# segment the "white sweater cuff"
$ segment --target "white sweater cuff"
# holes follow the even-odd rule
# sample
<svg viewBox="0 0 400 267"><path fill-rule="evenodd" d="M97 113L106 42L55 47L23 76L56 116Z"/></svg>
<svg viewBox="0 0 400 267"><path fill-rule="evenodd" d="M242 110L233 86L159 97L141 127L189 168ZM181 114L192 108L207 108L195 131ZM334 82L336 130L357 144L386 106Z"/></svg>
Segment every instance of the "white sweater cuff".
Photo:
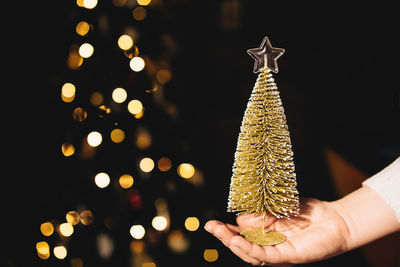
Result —
<svg viewBox="0 0 400 267"><path fill-rule="evenodd" d="M400 223L400 156L394 162L378 173L363 182L362 184L368 186L378 193L391 208L395 211L398 220Z"/></svg>

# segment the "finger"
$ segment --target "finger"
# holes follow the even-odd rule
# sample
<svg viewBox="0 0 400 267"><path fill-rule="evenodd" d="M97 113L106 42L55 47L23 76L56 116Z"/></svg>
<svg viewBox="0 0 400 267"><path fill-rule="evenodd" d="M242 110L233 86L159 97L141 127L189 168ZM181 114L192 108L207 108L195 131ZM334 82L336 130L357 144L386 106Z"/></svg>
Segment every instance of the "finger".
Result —
<svg viewBox="0 0 400 267"><path fill-rule="evenodd" d="M227 227L232 231L237 233L238 235L240 232L240 230L238 226L230 224L226 224Z"/></svg>
<svg viewBox="0 0 400 267"><path fill-rule="evenodd" d="M239 227L242 230L250 228L253 228L268 227L278 220L273 216L268 214L264 217L261 213L254 213L256 214L252 214L242 215L238 216L236 220Z"/></svg>
<svg viewBox="0 0 400 267"><path fill-rule="evenodd" d="M237 236L231 239L231 245L238 248L246 254L251 257L264 262L268 264L280 264L287 263L287 255L284 255L279 248L279 246L288 246L285 244L274 246L261 246L254 243L248 241L244 238L240 236Z"/></svg>
<svg viewBox="0 0 400 267"><path fill-rule="evenodd" d="M204 227L206 230L212 234L222 242L225 246L229 247L231 239L238 234L234 231L230 229L223 223L219 221L215 220L210 220L212 221L208 221Z"/></svg>
<svg viewBox="0 0 400 267"><path fill-rule="evenodd" d="M239 248L233 245L228 248L232 251L232 252L244 261L253 265L261 265L262 263L263 262L259 260L252 257L248 255L243 251Z"/></svg>

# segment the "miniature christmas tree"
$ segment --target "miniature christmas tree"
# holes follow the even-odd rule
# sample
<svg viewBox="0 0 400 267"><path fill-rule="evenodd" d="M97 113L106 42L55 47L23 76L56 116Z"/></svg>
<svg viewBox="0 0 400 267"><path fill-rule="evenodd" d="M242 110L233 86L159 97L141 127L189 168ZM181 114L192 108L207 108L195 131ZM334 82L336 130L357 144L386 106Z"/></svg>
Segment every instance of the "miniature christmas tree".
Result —
<svg viewBox="0 0 400 267"><path fill-rule="evenodd" d="M238 140L233 167L228 204L228 211L240 214L261 213L265 215L269 213L278 218L289 218L299 213L299 205L298 192L296 188L296 177L291 142L285 115L278 89L271 72L278 72L276 60L284 53L284 49L272 47L267 37L265 37L259 48L249 49L248 53L255 59L254 72L260 72L247 106L243 119Z"/></svg>

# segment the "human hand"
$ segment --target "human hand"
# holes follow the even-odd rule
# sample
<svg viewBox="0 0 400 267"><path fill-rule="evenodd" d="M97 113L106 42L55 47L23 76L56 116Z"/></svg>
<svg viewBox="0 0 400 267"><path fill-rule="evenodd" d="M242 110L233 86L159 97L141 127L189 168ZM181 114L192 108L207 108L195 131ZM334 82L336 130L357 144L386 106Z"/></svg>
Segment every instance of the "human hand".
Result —
<svg viewBox="0 0 400 267"><path fill-rule="evenodd" d="M277 219L271 215L265 219L264 226L270 229L278 231L287 236L287 241L275 246L262 246L249 242L238 233L249 228L258 228L263 226L263 217L259 214L242 215L237 217L237 226L220 222L215 220L208 221L204 228L215 236L235 254L245 261L254 265L274 265L279 266L311 262L325 259L340 254L349 250L350 234L345 219L341 216L337 206L334 202L326 202L315 199L302 199L300 207L300 212L299 216L289 219Z"/></svg>

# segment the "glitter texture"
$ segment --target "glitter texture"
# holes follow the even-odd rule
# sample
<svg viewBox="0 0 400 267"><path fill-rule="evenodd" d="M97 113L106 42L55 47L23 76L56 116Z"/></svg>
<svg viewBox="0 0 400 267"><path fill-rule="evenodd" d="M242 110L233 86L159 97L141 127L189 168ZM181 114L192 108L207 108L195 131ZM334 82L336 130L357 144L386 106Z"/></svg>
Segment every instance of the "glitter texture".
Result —
<svg viewBox="0 0 400 267"><path fill-rule="evenodd" d="M264 212L271 214L278 218L287 218L299 214L299 203L298 192L296 188L296 176L291 142L283 106L270 69L266 67L260 73L254 87L243 118L236 150L228 202L228 212L236 212L240 214L246 214Z"/></svg>

